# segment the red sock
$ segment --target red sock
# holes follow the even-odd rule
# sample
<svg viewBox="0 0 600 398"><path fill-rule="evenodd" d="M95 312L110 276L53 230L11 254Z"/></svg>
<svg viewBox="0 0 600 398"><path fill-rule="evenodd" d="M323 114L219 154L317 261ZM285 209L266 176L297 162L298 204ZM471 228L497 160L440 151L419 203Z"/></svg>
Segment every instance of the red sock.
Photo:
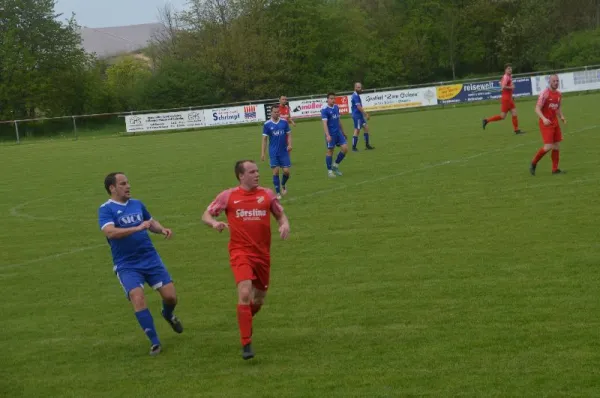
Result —
<svg viewBox="0 0 600 398"><path fill-rule="evenodd" d="M252 325L252 315L251 306L249 305L238 304L237 309L238 326L240 331L241 343L244 347L247 344L251 343Z"/></svg>
<svg viewBox="0 0 600 398"><path fill-rule="evenodd" d="M552 171L554 171L558 170L559 158L559 150L552 150L551 159L552 157Z"/></svg>
<svg viewBox="0 0 600 398"><path fill-rule="evenodd" d="M518 129L518 117L516 116L512 116L512 122L514 129L514 131L517 131Z"/></svg>
<svg viewBox="0 0 600 398"><path fill-rule="evenodd" d="M487 119L488 124L489 123L498 121L502 120L502 117L499 115L497 115Z"/></svg>
<svg viewBox="0 0 600 398"><path fill-rule="evenodd" d="M256 304L252 302L251 305L251 310L252 316L256 315L256 313L258 313L261 308L261 305L257 304Z"/></svg>
<svg viewBox="0 0 600 398"><path fill-rule="evenodd" d="M532 161L532 164L535 165L546 155L547 151L545 151L543 147L539 149L534 158Z"/></svg>

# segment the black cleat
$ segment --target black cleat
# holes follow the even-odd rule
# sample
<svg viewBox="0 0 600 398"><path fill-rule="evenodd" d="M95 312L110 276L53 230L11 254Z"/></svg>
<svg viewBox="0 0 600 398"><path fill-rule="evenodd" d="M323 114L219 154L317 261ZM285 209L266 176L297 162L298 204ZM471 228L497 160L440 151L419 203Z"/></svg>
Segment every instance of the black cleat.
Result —
<svg viewBox="0 0 600 398"><path fill-rule="evenodd" d="M244 346L243 347L242 353L242 357L244 360L248 360L253 358L255 354L254 353L253 351L250 343L249 343Z"/></svg>
<svg viewBox="0 0 600 398"><path fill-rule="evenodd" d="M171 319L169 319L165 316L164 311L160 311L164 319L169 323L173 330L177 333L182 333L183 331L183 326L180 320L174 315L172 315Z"/></svg>
<svg viewBox="0 0 600 398"><path fill-rule="evenodd" d="M514 131L515 134L517 135L521 135L525 133L525 132L519 129L519 130Z"/></svg>
<svg viewBox="0 0 600 398"><path fill-rule="evenodd" d="M352 149L353 152L358 152L358 149L357 148L353 146Z"/></svg>
<svg viewBox="0 0 600 398"><path fill-rule="evenodd" d="M161 346L158 344L156 344L151 346L150 353L149 353L151 356L155 356L159 354L161 351Z"/></svg>
<svg viewBox="0 0 600 398"><path fill-rule="evenodd" d="M372 150L376 148L372 146L368 144L367 143L366 148L368 150Z"/></svg>
<svg viewBox="0 0 600 398"><path fill-rule="evenodd" d="M533 176L535 176L536 169L536 165L532 163L529 168L530 174Z"/></svg>
<svg viewBox="0 0 600 398"><path fill-rule="evenodd" d="M558 169L553 171L552 172L553 175L560 174L564 174L567 172L565 171L560 170L562 169Z"/></svg>
<svg viewBox="0 0 600 398"><path fill-rule="evenodd" d="M485 129L488 123L487 119L483 119L482 122L482 127L485 131Z"/></svg>

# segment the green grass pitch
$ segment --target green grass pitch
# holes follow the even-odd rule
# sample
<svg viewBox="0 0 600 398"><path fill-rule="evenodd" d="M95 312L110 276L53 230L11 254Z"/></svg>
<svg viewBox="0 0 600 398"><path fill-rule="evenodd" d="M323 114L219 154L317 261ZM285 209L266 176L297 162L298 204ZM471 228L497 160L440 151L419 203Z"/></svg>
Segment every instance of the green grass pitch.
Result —
<svg viewBox="0 0 600 398"><path fill-rule="evenodd" d="M293 227L290 241L282 242L274 235L271 285L266 305L253 323L256 358L248 363L241 360L235 311L236 295L227 255L228 233L218 234L200 223L201 213L219 191L236 184L232 166L238 158L260 158L261 126L90 140L50 142L0 147L2 162L0 170L0 282L3 289L0 367L0 396L123 397L171 396L176 397L381 397L420 395L443 396L592 396L600 392L600 244L598 195L600 174L598 105L600 94L565 97L563 107L567 120L560 165L568 174L551 176L549 155L539 164L536 178L529 175L527 166L541 143L532 99L517 102L524 136L514 136L510 119L481 128L481 118L498 113L499 104L373 115L370 122L375 151L350 153L341 166L343 178L326 178L323 135L320 120L300 123L294 130L293 166L288 195L283 202ZM180 301L177 312L186 330L177 336L160 317L158 295L146 288L164 350L158 358L148 356L149 343L139 327L111 267L109 249L97 226L97 207L107 199L102 180L109 171L125 171L131 181L133 196L144 201L154 216L176 233L172 241L153 238L176 283ZM260 163L263 186L272 187L268 163ZM343 119L347 134L351 136L351 120Z"/></svg>

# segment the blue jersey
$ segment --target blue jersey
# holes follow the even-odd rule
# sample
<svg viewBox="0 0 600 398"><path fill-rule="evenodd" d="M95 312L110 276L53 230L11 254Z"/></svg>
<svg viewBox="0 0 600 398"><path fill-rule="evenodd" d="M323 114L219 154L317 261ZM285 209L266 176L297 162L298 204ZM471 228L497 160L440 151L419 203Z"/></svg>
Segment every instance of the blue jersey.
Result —
<svg viewBox="0 0 600 398"><path fill-rule="evenodd" d="M330 135L341 134L340 123L340 116L339 107L335 104L331 107L326 104L321 108L321 116L323 121L327 121L327 125Z"/></svg>
<svg viewBox="0 0 600 398"><path fill-rule="evenodd" d="M359 110L357 106L360 105L362 106L361 98L359 94L355 91L352 95L351 100L351 110L353 117L360 116L362 115L362 112Z"/></svg>
<svg viewBox="0 0 600 398"><path fill-rule="evenodd" d="M124 269L145 269L162 265L162 261L157 252L153 244L147 231L143 230L134 233L124 238L118 239L107 239L111 249L115 272ZM126 228L138 226L143 222L153 219L150 214L142 202L134 199L130 199L124 204L109 200L99 207L98 214L99 226L101 230L111 224L118 228Z"/></svg>
<svg viewBox="0 0 600 398"><path fill-rule="evenodd" d="M271 119L264 123L263 130L263 136L269 137L269 155L275 155L288 152L287 149L288 144L287 141L287 136L291 130L287 121L280 119L276 122Z"/></svg>

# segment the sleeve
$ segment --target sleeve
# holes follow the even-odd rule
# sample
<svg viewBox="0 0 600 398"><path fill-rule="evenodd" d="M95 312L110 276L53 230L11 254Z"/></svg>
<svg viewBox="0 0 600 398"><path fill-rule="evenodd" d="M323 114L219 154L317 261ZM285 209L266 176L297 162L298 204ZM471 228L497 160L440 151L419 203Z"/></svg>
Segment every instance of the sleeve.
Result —
<svg viewBox="0 0 600 398"><path fill-rule="evenodd" d="M227 209L227 204L232 190L225 190L218 195L210 204L207 209L210 214L215 217L219 215Z"/></svg>
<svg viewBox="0 0 600 398"><path fill-rule="evenodd" d="M115 224L112 212L111 211L107 206L101 206L98 211L98 218L100 230L103 230L106 226Z"/></svg>
<svg viewBox="0 0 600 398"><path fill-rule="evenodd" d="M508 81L506 73L505 76L504 74L500 81L500 85L503 86L507 85Z"/></svg>
<svg viewBox="0 0 600 398"><path fill-rule="evenodd" d="M549 90L545 89L540 94L537 101L536 106L542 108L546 102L546 101L548 97L548 91Z"/></svg>
<svg viewBox="0 0 600 398"><path fill-rule="evenodd" d="M321 116L322 120L328 120L327 110L328 109L324 107L324 108L321 109Z"/></svg>
<svg viewBox="0 0 600 398"><path fill-rule="evenodd" d="M267 192L270 202L270 209L271 213L277 217L283 214L284 209L280 202L273 191L269 189Z"/></svg>
<svg viewBox="0 0 600 398"><path fill-rule="evenodd" d="M141 204L143 219L145 221L153 220L151 215L144 204L142 202Z"/></svg>
<svg viewBox="0 0 600 398"><path fill-rule="evenodd" d="M269 136L269 132L266 122L263 126L263 131L262 135L265 136Z"/></svg>

